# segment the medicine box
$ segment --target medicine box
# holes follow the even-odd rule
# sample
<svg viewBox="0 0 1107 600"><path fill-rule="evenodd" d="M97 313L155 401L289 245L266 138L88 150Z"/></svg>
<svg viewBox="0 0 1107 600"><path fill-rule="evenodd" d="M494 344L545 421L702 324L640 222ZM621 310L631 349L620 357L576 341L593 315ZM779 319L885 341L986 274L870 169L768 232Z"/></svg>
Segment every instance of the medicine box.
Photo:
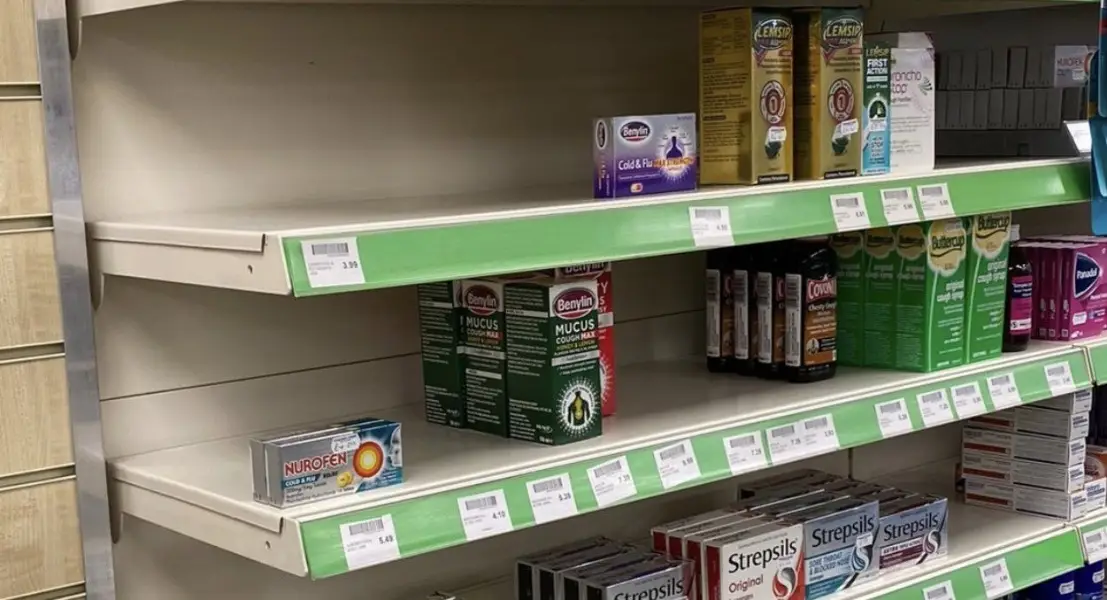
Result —
<svg viewBox="0 0 1107 600"><path fill-rule="evenodd" d="M1080 518L1086 513L1087 497L1083 490L1072 492L1062 492L1018 485L995 483L966 476L965 481L965 504L996 508L1033 515L1069 520Z"/></svg>
<svg viewBox="0 0 1107 600"><path fill-rule="evenodd" d="M972 477L999 483L1025 485L1065 492L1073 492L1084 488L1084 468L1081 464L1071 466L1020 459L999 458L967 450L961 457L962 473L965 477Z"/></svg>
<svg viewBox="0 0 1107 600"><path fill-rule="evenodd" d="M593 167L594 197L599 199L628 197L695 190L697 178L697 150L695 113L615 117L596 119L593 123Z"/></svg>
<svg viewBox="0 0 1107 600"><path fill-rule="evenodd" d="M974 427L988 428L1011 433L1026 433L1063 438L1068 440L1085 438L1089 431L1089 415L1085 413L1073 413L1039 408L1028 405L976 417L969 420L969 424Z"/></svg>
<svg viewBox="0 0 1107 600"><path fill-rule="evenodd" d="M1030 434L1020 434L979 428L970 423L963 430L963 450L972 451L997 457L1033 460L1070 466L1084 464L1086 444L1083 439L1069 440L1062 438Z"/></svg>
<svg viewBox="0 0 1107 600"><path fill-rule="evenodd" d="M1092 410L1093 392L1090 390L1081 390L1032 403L1030 406L1038 408L1061 411L1068 413L1088 413Z"/></svg>

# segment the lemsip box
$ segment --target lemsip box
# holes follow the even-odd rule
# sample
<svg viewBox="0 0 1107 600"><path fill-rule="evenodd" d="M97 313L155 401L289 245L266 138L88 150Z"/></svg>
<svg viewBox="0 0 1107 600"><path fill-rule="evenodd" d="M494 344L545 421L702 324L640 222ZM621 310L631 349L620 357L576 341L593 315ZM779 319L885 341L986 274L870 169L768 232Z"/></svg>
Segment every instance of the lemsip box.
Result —
<svg viewBox="0 0 1107 600"><path fill-rule="evenodd" d="M695 190L697 178L697 154L695 113L604 118L593 121L594 198L616 198Z"/></svg>

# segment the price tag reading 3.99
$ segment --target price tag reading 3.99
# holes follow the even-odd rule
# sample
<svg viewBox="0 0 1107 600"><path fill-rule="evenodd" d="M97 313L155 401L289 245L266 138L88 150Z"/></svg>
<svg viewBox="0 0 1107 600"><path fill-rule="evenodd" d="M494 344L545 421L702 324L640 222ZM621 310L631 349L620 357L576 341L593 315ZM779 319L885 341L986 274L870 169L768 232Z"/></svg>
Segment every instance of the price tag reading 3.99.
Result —
<svg viewBox="0 0 1107 600"><path fill-rule="evenodd" d="M361 265L356 237L308 240L300 242L306 271L310 287L315 288L365 284L365 280Z"/></svg>

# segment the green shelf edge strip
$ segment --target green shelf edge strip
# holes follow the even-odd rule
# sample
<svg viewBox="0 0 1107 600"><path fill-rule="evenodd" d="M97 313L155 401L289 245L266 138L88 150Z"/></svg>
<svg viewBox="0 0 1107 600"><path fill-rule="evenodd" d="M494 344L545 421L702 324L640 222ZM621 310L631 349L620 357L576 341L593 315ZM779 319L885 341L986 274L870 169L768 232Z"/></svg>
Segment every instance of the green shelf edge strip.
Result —
<svg viewBox="0 0 1107 600"><path fill-rule="evenodd" d="M1004 554L1015 592L1084 566L1084 562L1079 535L1074 529L1060 529L1057 535ZM923 590L946 581L952 583L955 600L986 600L986 595L980 571L980 566L993 562L995 557L977 561L960 567L955 570L897 590L882 596L882 600L924 600Z"/></svg>
<svg viewBox="0 0 1107 600"><path fill-rule="evenodd" d="M285 238L282 242L293 294L298 297L409 285L599 261L611 261L696 251L690 229L688 209L695 206L728 206L735 245L828 234L837 232L828 196L848 192L863 192L872 227L886 226L879 190L946 182L957 216L1089 201L1090 190L1089 168L1086 162L955 174L936 174L898 181L871 182L864 178L845 180L837 185L815 189L786 189L729 198L622 207L617 209L368 233L350 232L329 235ZM301 244L303 240L356 236L364 284L313 289L308 280Z"/></svg>
<svg viewBox="0 0 1107 600"><path fill-rule="evenodd" d="M1102 343L1086 347L1088 358L1095 381L1101 383L1107 383L1107 340Z"/></svg>
<svg viewBox="0 0 1107 600"><path fill-rule="evenodd" d="M1042 368L1061 362L1068 362L1076 389L1089 388L1091 381L1084 350L1074 347L1063 353L1013 366L943 380L890 393L842 403L833 407L816 409L781 418L690 437L702 476L668 491L662 487L652 452L678 440L600 458L407 501L304 522L301 526L303 544L311 578L325 578L348 572L339 529L342 524L362 521L388 514L392 515L402 559L408 557L467 543L458 510L457 498L503 489L514 531L533 526L535 522L526 487L527 482L568 472L579 515L599 509L589 481L587 469L620 456L626 455L638 493L619 504L652 497L733 477L723 446L724 438L769 428L831 413L837 429L840 450L884 440L876 416L875 404L905 398L914 432L925 428L916 401L916 395L966 383L978 381L989 413L995 411L986 382L987 377L1013 372L1024 404L1052 397ZM834 451L808 454L805 458Z"/></svg>

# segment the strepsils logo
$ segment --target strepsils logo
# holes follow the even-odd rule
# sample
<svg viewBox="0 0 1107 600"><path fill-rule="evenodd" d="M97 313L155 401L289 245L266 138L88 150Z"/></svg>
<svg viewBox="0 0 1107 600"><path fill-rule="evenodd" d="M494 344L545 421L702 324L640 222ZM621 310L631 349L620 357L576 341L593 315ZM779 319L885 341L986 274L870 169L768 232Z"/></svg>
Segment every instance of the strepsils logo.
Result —
<svg viewBox="0 0 1107 600"><path fill-rule="evenodd" d="M885 539L890 539L913 538L926 531L938 529L941 524L937 516L933 513L927 513L921 518L910 522L899 524L890 524L885 526L883 532Z"/></svg>
<svg viewBox="0 0 1107 600"><path fill-rule="evenodd" d="M490 315L496 312L499 308L500 303L499 298L495 291L488 287L478 285L468 289L465 295L465 306L473 313L479 315Z"/></svg>
<svg viewBox="0 0 1107 600"><path fill-rule="evenodd" d="M635 143L641 142L648 139L651 133L651 129L649 125L640 121L630 121L622 125L620 129L620 135L625 141Z"/></svg>
<svg viewBox="0 0 1107 600"><path fill-rule="evenodd" d="M825 298L836 297L836 278L827 277L819 280L808 280L807 285L807 300L811 302Z"/></svg>
<svg viewBox="0 0 1107 600"><path fill-rule="evenodd" d="M554 301L554 312L557 317L565 319L577 319L585 316L594 311L596 304L596 297L588 290L584 288L575 288L563 292L556 297Z"/></svg>
<svg viewBox="0 0 1107 600"><path fill-rule="evenodd" d="M839 542L856 537L863 533L873 530L875 525L872 515L859 515L857 519L849 523L837 527L824 529L817 529L812 532L812 537L815 541L814 547L818 547L830 543Z"/></svg>
<svg viewBox="0 0 1107 600"><path fill-rule="evenodd" d="M786 538L781 540L775 545L756 552L731 554L728 559L729 565L728 572L733 573L757 567L762 567L774 561L795 555L798 549L798 545L796 539Z"/></svg>
<svg viewBox="0 0 1107 600"><path fill-rule="evenodd" d="M338 468L346 464L348 457L347 453L343 452L301 458L284 463L284 476L288 477Z"/></svg>
<svg viewBox="0 0 1107 600"><path fill-rule="evenodd" d="M677 599L685 596L685 581L680 577L671 577L660 582L660 584L638 592L629 593L617 592L612 600L665 600L670 598Z"/></svg>
<svg viewBox="0 0 1107 600"><path fill-rule="evenodd" d="M780 569L772 581L772 589L774 597L782 599L791 597L796 588L798 579L796 570L793 567L790 566Z"/></svg>
<svg viewBox="0 0 1107 600"><path fill-rule="evenodd" d="M1075 263L1075 271L1073 283L1073 292L1077 299L1079 299L1090 294L1095 288L1098 283L1101 273L1100 267L1092 258L1085 254L1081 253L1077 253Z"/></svg>

